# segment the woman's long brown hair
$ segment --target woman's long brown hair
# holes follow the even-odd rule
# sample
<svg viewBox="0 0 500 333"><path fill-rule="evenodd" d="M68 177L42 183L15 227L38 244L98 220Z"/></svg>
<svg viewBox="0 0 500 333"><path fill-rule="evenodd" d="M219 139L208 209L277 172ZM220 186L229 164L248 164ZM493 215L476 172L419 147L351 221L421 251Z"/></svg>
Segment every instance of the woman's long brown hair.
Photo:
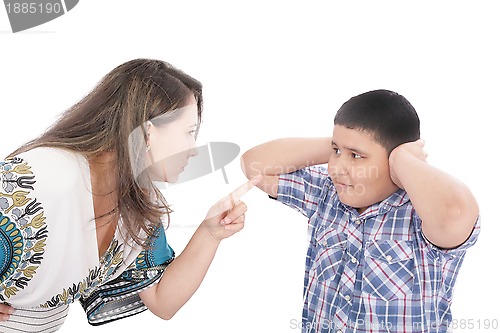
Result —
<svg viewBox="0 0 500 333"><path fill-rule="evenodd" d="M18 148L9 156L13 156L37 147L50 147L66 149L84 154L89 159L99 156L104 153L112 153L116 156L117 211L122 220L125 230L120 230L128 239L132 238L137 244L148 247L147 238L151 236L165 214L169 217L170 209L166 200L158 188L149 180L149 191L144 191L135 178L131 166L131 154L128 142L129 136L132 131L158 116L166 114L185 105L192 93L197 101L199 124L201 120L203 99L201 83L166 62L148 59L135 59L117 67L107 74L90 93L62 114L60 118L40 136ZM146 236L141 237L141 230L146 231Z"/></svg>

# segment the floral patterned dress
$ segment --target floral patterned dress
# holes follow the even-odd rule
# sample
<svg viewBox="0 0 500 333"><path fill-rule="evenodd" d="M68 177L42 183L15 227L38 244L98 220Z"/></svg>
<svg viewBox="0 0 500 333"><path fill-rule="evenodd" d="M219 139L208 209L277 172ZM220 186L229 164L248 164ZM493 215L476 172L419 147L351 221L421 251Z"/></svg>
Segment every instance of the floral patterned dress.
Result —
<svg viewBox="0 0 500 333"><path fill-rule="evenodd" d="M54 332L63 324L70 304L78 300L85 309L90 324L99 325L147 310L137 294L159 281L166 267L174 258L174 252L166 240L164 228L158 228L150 250L145 250L137 246L132 246L121 238L121 234L118 230L105 254L99 258L94 218L89 165L83 156L74 152L52 148L36 148L10 159L0 161L0 279L0 302L12 305L16 309L7 322L0 322L0 332Z"/></svg>

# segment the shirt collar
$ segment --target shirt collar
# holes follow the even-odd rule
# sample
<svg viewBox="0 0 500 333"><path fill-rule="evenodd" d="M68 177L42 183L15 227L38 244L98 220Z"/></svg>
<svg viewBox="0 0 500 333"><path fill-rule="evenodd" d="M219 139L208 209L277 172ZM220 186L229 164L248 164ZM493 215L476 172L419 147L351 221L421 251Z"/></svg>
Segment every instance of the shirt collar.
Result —
<svg viewBox="0 0 500 333"><path fill-rule="evenodd" d="M393 209L393 208L402 206L407 203L410 199L406 191L399 189L398 190L382 201L373 205L369 207L361 214L358 213L357 210L350 206L343 204L339 199L338 195L335 195L335 201L338 201L338 205L347 213L348 213L352 216L356 216L356 218L367 218L373 216L381 215L386 213Z"/></svg>

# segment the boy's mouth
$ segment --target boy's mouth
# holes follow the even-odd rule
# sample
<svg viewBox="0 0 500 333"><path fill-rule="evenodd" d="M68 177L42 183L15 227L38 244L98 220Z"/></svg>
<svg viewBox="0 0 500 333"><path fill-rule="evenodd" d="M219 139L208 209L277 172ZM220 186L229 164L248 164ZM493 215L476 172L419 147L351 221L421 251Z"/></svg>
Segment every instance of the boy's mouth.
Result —
<svg viewBox="0 0 500 333"><path fill-rule="evenodd" d="M342 182L334 182L335 187L339 189L345 189L349 187L351 187L353 186Z"/></svg>

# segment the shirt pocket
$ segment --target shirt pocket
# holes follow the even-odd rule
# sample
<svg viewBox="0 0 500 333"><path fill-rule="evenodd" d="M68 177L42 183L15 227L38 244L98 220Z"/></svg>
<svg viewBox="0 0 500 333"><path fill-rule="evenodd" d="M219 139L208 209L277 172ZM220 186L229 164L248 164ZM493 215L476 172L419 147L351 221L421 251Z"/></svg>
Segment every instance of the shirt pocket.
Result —
<svg viewBox="0 0 500 333"><path fill-rule="evenodd" d="M363 278L363 292L387 301L405 298L412 293L414 274L414 258L411 241L399 240L377 240L367 242L365 250L365 264Z"/></svg>
<svg viewBox="0 0 500 333"><path fill-rule="evenodd" d="M317 280L321 282L331 281L339 274L341 269L347 241L347 237L344 233L340 233L335 230L324 228L326 229L319 230L316 235L317 250L315 259L312 267L315 272Z"/></svg>

